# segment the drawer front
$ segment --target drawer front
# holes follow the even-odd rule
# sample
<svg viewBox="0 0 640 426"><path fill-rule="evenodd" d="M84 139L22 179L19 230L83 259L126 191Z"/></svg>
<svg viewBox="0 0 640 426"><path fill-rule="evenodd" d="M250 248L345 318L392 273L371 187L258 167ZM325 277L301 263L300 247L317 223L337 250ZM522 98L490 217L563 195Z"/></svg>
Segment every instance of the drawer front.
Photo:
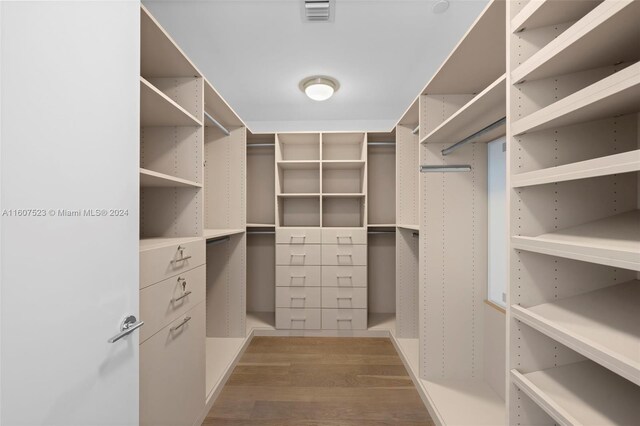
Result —
<svg viewBox="0 0 640 426"><path fill-rule="evenodd" d="M339 265L349 266L354 265L363 266L367 265L367 245L322 245L322 265Z"/></svg>
<svg viewBox="0 0 640 426"><path fill-rule="evenodd" d="M361 309L367 309L367 289L362 287L358 288L348 288L322 287L322 308L338 308Z"/></svg>
<svg viewBox="0 0 640 426"><path fill-rule="evenodd" d="M151 250L140 251L140 288L143 288L179 274L206 263L205 244L204 240L197 240L179 245L169 246Z"/></svg>
<svg viewBox="0 0 640 426"><path fill-rule="evenodd" d="M321 285L321 266L276 266L276 286L291 287L317 287Z"/></svg>
<svg viewBox="0 0 640 426"><path fill-rule="evenodd" d="M201 303L177 319L145 342L140 345L140 425L192 425L205 407L205 303ZM178 329L172 330L190 317L188 322Z"/></svg>
<svg viewBox="0 0 640 426"><path fill-rule="evenodd" d="M276 329L321 329L321 309L300 309L280 308L276 308Z"/></svg>
<svg viewBox="0 0 640 426"><path fill-rule="evenodd" d="M321 245L299 245L277 244L276 247L276 265L284 265L297 266L314 265L318 266L321 265Z"/></svg>
<svg viewBox="0 0 640 426"><path fill-rule="evenodd" d="M144 341L186 312L205 299L205 273L206 269L204 265L140 290L140 315L145 324L140 330L140 343Z"/></svg>
<svg viewBox="0 0 640 426"><path fill-rule="evenodd" d="M322 329L341 330L363 330L367 329L367 309L322 309Z"/></svg>
<svg viewBox="0 0 640 426"><path fill-rule="evenodd" d="M298 288L294 287L276 287L276 308L321 308L321 287L302 287Z"/></svg>
<svg viewBox="0 0 640 426"><path fill-rule="evenodd" d="M320 228L312 229L314 228L278 228L276 231L276 244L321 244L321 232Z"/></svg>
<svg viewBox="0 0 640 426"><path fill-rule="evenodd" d="M322 286L331 287L367 287L367 266L322 266Z"/></svg>
<svg viewBox="0 0 640 426"><path fill-rule="evenodd" d="M322 228L322 243L325 244L350 245L358 245L367 244L367 233L366 229L358 228Z"/></svg>

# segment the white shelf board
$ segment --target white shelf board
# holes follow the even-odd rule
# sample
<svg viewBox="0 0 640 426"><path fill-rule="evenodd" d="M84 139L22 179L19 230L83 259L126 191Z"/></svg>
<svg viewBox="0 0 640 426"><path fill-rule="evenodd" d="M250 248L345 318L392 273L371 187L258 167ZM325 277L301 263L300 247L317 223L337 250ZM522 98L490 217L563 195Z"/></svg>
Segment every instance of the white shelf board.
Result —
<svg viewBox="0 0 640 426"><path fill-rule="evenodd" d="M399 228L417 231L421 230L419 225L405 224L397 224L398 229Z"/></svg>
<svg viewBox="0 0 640 426"><path fill-rule="evenodd" d="M336 170L353 169L361 169L365 166L366 162L363 160L323 160L322 165L323 169L327 170L331 170L338 169Z"/></svg>
<svg viewBox="0 0 640 426"><path fill-rule="evenodd" d="M143 238L139 240L139 251L155 250L156 249L169 246L184 244L191 242L202 240L202 238L198 237L174 237L170 238L162 237L155 237L153 238Z"/></svg>
<svg viewBox="0 0 640 426"><path fill-rule="evenodd" d="M208 398L226 378L226 375L230 374L232 365L244 346L246 339L241 337L240 338L222 337L206 337L206 394Z"/></svg>
<svg viewBox="0 0 640 426"><path fill-rule="evenodd" d="M447 143L454 144L504 117L506 113L506 75L502 75L495 81L422 139L420 143ZM503 125L479 137L475 142L489 142L505 134L507 125Z"/></svg>
<svg viewBox="0 0 640 426"><path fill-rule="evenodd" d="M395 313L376 313L368 312L368 330L387 330L392 333L395 333L396 327L396 317Z"/></svg>
<svg viewBox="0 0 640 426"><path fill-rule="evenodd" d="M517 174L512 177L512 187L522 187L589 178L640 171L640 149L631 151L559 166L523 173Z"/></svg>
<svg viewBox="0 0 640 426"><path fill-rule="evenodd" d="M235 112L209 82L208 80L204 79L204 94L205 110L215 119L230 130L230 128L239 127L247 127Z"/></svg>
<svg viewBox="0 0 640 426"><path fill-rule="evenodd" d="M512 81L516 82L546 78L623 62L634 61L640 58L640 50L637 45L640 38L640 2L633 0L605 0L593 10L529 58L512 72Z"/></svg>
<svg viewBox="0 0 640 426"><path fill-rule="evenodd" d="M512 315L537 330L631 381L640 386L640 281L633 280L628 282L608 287L576 296L527 308L515 305L511 309Z"/></svg>
<svg viewBox="0 0 640 426"><path fill-rule="evenodd" d="M163 126L200 126L203 124L192 115L145 79L140 76L140 124L142 127Z"/></svg>
<svg viewBox="0 0 640 426"><path fill-rule="evenodd" d="M319 170L320 166L320 160L302 160L300 161L278 161L277 164L280 169L287 170Z"/></svg>
<svg viewBox="0 0 640 426"><path fill-rule="evenodd" d="M269 224L251 223L247 223L246 226L248 228L275 228L275 224Z"/></svg>
<svg viewBox="0 0 640 426"><path fill-rule="evenodd" d="M321 195L325 198L361 198L365 197L365 193L324 193Z"/></svg>
<svg viewBox="0 0 640 426"><path fill-rule="evenodd" d="M460 41L423 89L422 94L465 94L478 93L489 85L506 70L506 33L505 29L506 21L505 2L500 0L491 0ZM480 61L483 66L477 66Z"/></svg>
<svg viewBox="0 0 640 426"><path fill-rule="evenodd" d="M419 120L419 94L411 104L406 110L396 125L400 125L411 128L412 130L418 126Z"/></svg>
<svg viewBox="0 0 640 426"><path fill-rule="evenodd" d="M247 335L249 335L252 330L275 330L275 312L246 312L246 325Z"/></svg>
<svg viewBox="0 0 640 426"><path fill-rule="evenodd" d="M373 223L368 223L367 226L369 228L385 228L389 227L390 228L395 228L397 224L393 223L385 223L381 224Z"/></svg>
<svg viewBox="0 0 640 426"><path fill-rule="evenodd" d="M146 77L150 78L157 77L196 77L202 75L195 66L144 6L141 6L141 74Z"/></svg>
<svg viewBox="0 0 640 426"><path fill-rule="evenodd" d="M523 118L514 122L511 127L514 136L528 132L548 129L554 127L561 127L597 119L640 111L640 61L562 99Z"/></svg>
<svg viewBox="0 0 640 426"><path fill-rule="evenodd" d="M533 237L521 236L511 236L511 248L605 265L640 271L640 210L631 211L584 224Z"/></svg>
<svg viewBox="0 0 640 426"><path fill-rule="evenodd" d="M198 188L202 188L202 184L188 180L157 172L146 169L140 168L140 187L173 187Z"/></svg>
<svg viewBox="0 0 640 426"><path fill-rule="evenodd" d="M320 197L320 193L285 193L283 194L277 194L277 197L282 198L318 198Z"/></svg>
<svg viewBox="0 0 640 426"><path fill-rule="evenodd" d="M555 0L530 0L511 21L511 31L514 33L526 30L557 24L576 21L582 17L595 7L601 1L597 0L581 0L577 1Z"/></svg>
<svg viewBox="0 0 640 426"><path fill-rule="evenodd" d="M244 233L246 229L203 229L203 236L206 240L218 238L228 236Z"/></svg>
<svg viewBox="0 0 640 426"><path fill-rule="evenodd" d="M584 361L545 370L522 374L516 370L511 370L511 377L514 383L556 421L560 424L573 425L629 425L636 424L640 418L640 388L590 361Z"/></svg>

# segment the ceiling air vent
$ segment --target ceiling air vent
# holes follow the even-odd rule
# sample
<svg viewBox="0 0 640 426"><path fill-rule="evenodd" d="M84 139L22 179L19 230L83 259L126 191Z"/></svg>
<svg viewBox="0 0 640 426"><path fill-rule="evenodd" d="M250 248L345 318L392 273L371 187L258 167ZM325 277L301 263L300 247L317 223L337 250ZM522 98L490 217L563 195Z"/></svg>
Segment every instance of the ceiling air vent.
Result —
<svg viewBox="0 0 640 426"><path fill-rule="evenodd" d="M321 22L325 22L329 21L331 17L330 10L330 0L304 0L304 17L306 21Z"/></svg>

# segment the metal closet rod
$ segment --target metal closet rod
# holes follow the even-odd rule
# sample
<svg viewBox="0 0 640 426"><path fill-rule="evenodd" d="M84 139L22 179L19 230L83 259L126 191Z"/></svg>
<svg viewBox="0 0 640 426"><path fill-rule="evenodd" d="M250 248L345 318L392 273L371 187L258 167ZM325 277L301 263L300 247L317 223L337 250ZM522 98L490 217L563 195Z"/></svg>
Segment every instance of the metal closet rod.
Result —
<svg viewBox="0 0 640 426"><path fill-rule="evenodd" d="M472 169L470 165L420 165L419 171L422 173L427 173L448 172L470 172Z"/></svg>
<svg viewBox="0 0 640 426"><path fill-rule="evenodd" d="M395 234L396 231L394 230L380 230L378 231L369 231L366 233L371 234Z"/></svg>
<svg viewBox="0 0 640 426"><path fill-rule="evenodd" d="M254 144L247 144L247 148L251 148L264 147L274 148L275 146L275 144L271 143L256 143Z"/></svg>
<svg viewBox="0 0 640 426"><path fill-rule="evenodd" d="M230 134L229 130L228 130L208 113L204 110L204 114L207 119L213 124L217 127L227 136L231 135Z"/></svg>
<svg viewBox="0 0 640 426"><path fill-rule="evenodd" d="M413 232L412 235L414 237L419 237L419 232Z"/></svg>
<svg viewBox="0 0 640 426"><path fill-rule="evenodd" d="M214 245L222 243L230 240L230 236L226 236L224 237L223 237L215 239L207 240L206 245Z"/></svg>
<svg viewBox="0 0 640 426"><path fill-rule="evenodd" d="M506 123L506 117L503 117L471 135L441 151L442 155L445 156L453 152L466 144L471 142L478 137Z"/></svg>
<svg viewBox="0 0 640 426"><path fill-rule="evenodd" d="M275 234L275 231L247 231L246 234L265 234L263 235Z"/></svg>
<svg viewBox="0 0 640 426"><path fill-rule="evenodd" d="M414 135L418 133L419 131L419 127L420 127L418 123L418 126L413 129L412 134L414 134Z"/></svg>
<svg viewBox="0 0 640 426"><path fill-rule="evenodd" d="M394 142L368 142L367 145L370 146L396 146L396 143Z"/></svg>

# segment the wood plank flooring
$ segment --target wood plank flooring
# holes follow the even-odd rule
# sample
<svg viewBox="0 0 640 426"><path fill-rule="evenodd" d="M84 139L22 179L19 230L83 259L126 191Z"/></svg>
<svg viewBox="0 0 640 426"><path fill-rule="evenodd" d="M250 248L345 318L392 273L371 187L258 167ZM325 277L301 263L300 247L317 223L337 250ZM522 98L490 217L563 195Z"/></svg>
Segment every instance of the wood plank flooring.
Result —
<svg viewBox="0 0 640 426"><path fill-rule="evenodd" d="M203 425L233 426L290 425L317 426L388 425L401 426L434 425L392 343L388 338L323 338L301 337L255 337L250 344L206 418Z"/></svg>

